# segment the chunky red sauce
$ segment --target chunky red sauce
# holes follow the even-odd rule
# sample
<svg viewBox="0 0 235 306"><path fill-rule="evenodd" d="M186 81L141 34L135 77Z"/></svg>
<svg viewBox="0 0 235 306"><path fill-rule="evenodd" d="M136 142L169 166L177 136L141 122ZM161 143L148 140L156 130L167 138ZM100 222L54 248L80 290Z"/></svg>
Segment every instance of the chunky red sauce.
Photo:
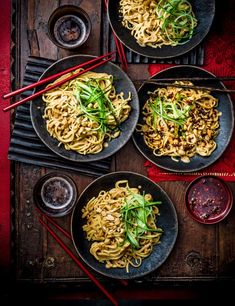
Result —
<svg viewBox="0 0 235 306"><path fill-rule="evenodd" d="M211 220L216 219L220 215L224 213L227 209L228 204L231 200L229 191L225 184L220 180L214 177L202 177L194 182L190 188L187 195L187 200L189 208L194 215L198 218L205 222Z"/></svg>

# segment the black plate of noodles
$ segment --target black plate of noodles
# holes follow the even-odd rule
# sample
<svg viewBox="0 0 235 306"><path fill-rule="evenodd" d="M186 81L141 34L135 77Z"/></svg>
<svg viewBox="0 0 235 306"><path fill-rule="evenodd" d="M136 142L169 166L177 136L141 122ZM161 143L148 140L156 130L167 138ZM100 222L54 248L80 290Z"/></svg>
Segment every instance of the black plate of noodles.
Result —
<svg viewBox="0 0 235 306"><path fill-rule="evenodd" d="M131 172L126 171L122 172L115 172L102 176L91 183L83 192L80 196L72 214L71 221L71 232L74 245L79 255L87 265L96 271L106 276L117 279L132 279L141 277L153 271L161 266L166 260L170 254L175 244L178 232L178 221L176 211L172 202L164 190L159 186L145 176ZM140 263L138 256L145 256ZM135 266L127 263L131 261ZM135 263L134 256L137 260Z"/></svg>
<svg viewBox="0 0 235 306"><path fill-rule="evenodd" d="M108 62L103 65L82 75L75 79L59 87L55 88L32 101L30 107L32 124L37 134L46 146L48 146L53 152L66 159L77 162L87 162L99 160L109 157L119 150L130 138L133 132L137 122L139 113L139 106L138 95L134 85L128 76L116 65L110 62ZM79 64L91 60L95 56L85 55L74 55L59 60L50 66L43 74L40 79L42 79ZM35 90L37 92L43 89L47 85L42 85Z"/></svg>
<svg viewBox="0 0 235 306"><path fill-rule="evenodd" d="M191 172L200 170L212 164L221 157L228 145L231 139L234 127L234 121L233 104L229 95L225 93L221 92L199 90L175 87L157 86L156 84L144 83L139 89L138 93L140 102L140 115L136 130L133 135L133 139L136 146L145 157L156 165L164 169L175 172ZM164 78L170 78L174 80L178 78L183 78L185 83L185 78L200 78L200 80L191 80L191 84L198 86L202 86L212 88L225 88L222 82L213 79L215 76L211 73L201 68L187 65L182 65L166 69L151 77L155 79ZM201 78L213 78L210 80L201 80ZM167 83L173 83L173 81L167 81Z"/></svg>
<svg viewBox="0 0 235 306"><path fill-rule="evenodd" d="M197 46L205 37L208 33L212 24L215 12L215 0L207 0L209 1L199 0L188 1L180 0L154 0L150 1L144 0L109 0L108 10L110 23L113 30L122 43L131 50L141 55L158 59L173 58L185 54Z"/></svg>

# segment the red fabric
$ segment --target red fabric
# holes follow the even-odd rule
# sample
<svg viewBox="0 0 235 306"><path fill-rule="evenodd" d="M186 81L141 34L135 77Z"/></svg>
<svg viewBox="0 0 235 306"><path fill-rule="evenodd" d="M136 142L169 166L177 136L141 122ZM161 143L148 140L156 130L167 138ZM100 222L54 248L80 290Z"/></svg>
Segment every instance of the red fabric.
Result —
<svg viewBox="0 0 235 306"><path fill-rule="evenodd" d="M234 4L232 0L229 1L223 1L223 6L217 1L216 5L217 5L216 9L217 15L209 36L205 40L204 44L205 50L205 63L202 67L218 76L235 76L235 21L234 17L235 15ZM234 148L235 144L235 132L233 136L228 148L219 160L212 165L198 172L187 174L169 172L158 167L147 161L144 165L148 167L148 176L155 181L171 180L177 180L190 181L200 175L209 174L219 176L228 181L235 181L235 152ZM161 65L153 64L149 66L149 73L152 75L172 65L162 64ZM232 88L233 83L225 82L225 84L228 88ZM235 94L231 97L235 102Z"/></svg>
<svg viewBox="0 0 235 306"><path fill-rule="evenodd" d="M0 98L0 111L1 133L0 158L0 266L1 270L8 270L10 263L10 163L7 156L10 138L10 113L3 113L2 109L8 105L9 101L2 100L2 94L10 91L10 0L6 0L4 1L0 1L0 27L1 31L0 52L0 67L1 75Z"/></svg>

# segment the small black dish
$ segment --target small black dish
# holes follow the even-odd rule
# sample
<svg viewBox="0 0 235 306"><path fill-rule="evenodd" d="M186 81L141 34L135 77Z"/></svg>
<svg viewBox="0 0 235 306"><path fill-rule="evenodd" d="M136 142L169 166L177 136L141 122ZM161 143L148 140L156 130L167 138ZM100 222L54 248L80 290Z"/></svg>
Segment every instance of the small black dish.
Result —
<svg viewBox="0 0 235 306"><path fill-rule="evenodd" d="M166 260L170 254L175 244L178 232L178 223L177 214L174 205L164 190L158 185L146 177L137 173L125 171L120 172L115 172L102 176L91 183L81 194L73 211L71 219L71 232L74 245L79 255L88 266L103 275L117 279L133 279L141 277L148 274L161 266ZM105 264L97 261L90 252L91 242L86 239L86 234L83 230L83 226L86 222L82 217L82 209L91 198L98 196L99 192L103 190L109 190L114 187L116 182L120 180L128 180L130 187L136 187L141 186L141 190L151 194L154 200L163 202L159 208L160 214L157 218L157 225L164 230L160 240L160 243L154 246L150 255L142 260L142 264L137 268L131 266L128 274L124 268L106 268Z"/></svg>
<svg viewBox="0 0 235 306"><path fill-rule="evenodd" d="M59 47L70 50L75 49L81 46L88 38L90 34L91 30L91 22L89 17L87 13L79 7L71 5L65 5L59 7L53 12L48 21L48 33L49 37L53 43Z"/></svg>
<svg viewBox="0 0 235 306"><path fill-rule="evenodd" d="M120 15L119 9L120 5L119 6L120 1L114 0L109 0L108 11L109 18L111 26L114 32L119 39L126 47L135 52L141 55L146 56L151 58L162 59L177 57L186 53L190 51L194 48L201 43L208 33L211 27L214 18L215 12L215 0L207 0L209 1L199 0L191 1L192 3L193 10L198 21L198 25L195 29L195 32L193 36L187 43L181 45L173 46L163 46L160 48L142 47L137 43L135 38L131 35L131 31L122 25L122 19Z"/></svg>
<svg viewBox="0 0 235 306"><path fill-rule="evenodd" d="M219 120L220 126L219 133L215 139L217 146L210 156L206 157L196 155L190 159L190 163L185 163L181 161L176 162L168 156L157 156L153 154L153 150L147 146L141 133L135 131L133 135L133 141L140 152L149 160L156 165L164 169L175 172L191 172L200 170L212 164L223 154L231 139L234 127L234 120L233 103L229 95L225 93L211 92L214 97L218 98L219 102L217 108L222 114ZM216 77L213 74L199 67L187 65L181 65L169 68L162 71L153 76L154 79L161 78L166 78L209 77ZM143 118L142 109L149 96L148 92L154 91L157 87L157 85L146 83L140 87L138 92L140 104L140 115L138 124L143 124ZM200 86L214 87L223 89L225 87L221 81L194 81L194 84Z"/></svg>
<svg viewBox="0 0 235 306"><path fill-rule="evenodd" d="M71 211L77 200L77 196L78 194L77 190L76 185L72 179L68 176L57 172L52 172L40 178L34 187L33 195L34 201L39 209L49 216L54 217L60 217L66 215Z"/></svg>

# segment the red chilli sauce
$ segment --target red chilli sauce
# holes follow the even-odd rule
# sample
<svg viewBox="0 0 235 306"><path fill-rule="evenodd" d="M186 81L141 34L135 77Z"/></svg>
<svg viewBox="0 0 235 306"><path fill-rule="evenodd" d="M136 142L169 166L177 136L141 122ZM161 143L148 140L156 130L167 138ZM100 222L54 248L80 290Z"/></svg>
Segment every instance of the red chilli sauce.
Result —
<svg viewBox="0 0 235 306"><path fill-rule="evenodd" d="M195 181L195 183L190 186L187 196L187 199L189 208L196 218L198 218L205 222L215 219L226 211L228 204L231 199L230 193L227 187L221 180L214 177L202 177Z"/></svg>

